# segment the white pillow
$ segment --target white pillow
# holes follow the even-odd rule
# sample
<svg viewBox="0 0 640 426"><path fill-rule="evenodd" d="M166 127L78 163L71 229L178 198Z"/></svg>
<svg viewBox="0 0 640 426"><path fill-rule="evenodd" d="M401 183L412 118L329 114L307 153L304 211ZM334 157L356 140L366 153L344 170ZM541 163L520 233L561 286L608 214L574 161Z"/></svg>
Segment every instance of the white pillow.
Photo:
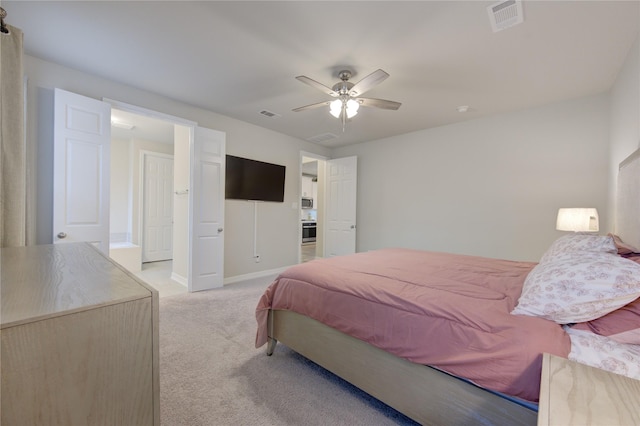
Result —
<svg viewBox="0 0 640 426"><path fill-rule="evenodd" d="M610 253L596 252L581 253L575 252L539 264L530 272L525 280L522 293L512 314L534 316L544 318L562 324L591 321L617 309L633 301L640 296L640 264Z"/></svg>
<svg viewBox="0 0 640 426"><path fill-rule="evenodd" d="M572 233L558 238L548 249L541 258L540 263L544 263L558 257L573 253L617 253L617 248L612 236L601 236L592 234L576 233Z"/></svg>

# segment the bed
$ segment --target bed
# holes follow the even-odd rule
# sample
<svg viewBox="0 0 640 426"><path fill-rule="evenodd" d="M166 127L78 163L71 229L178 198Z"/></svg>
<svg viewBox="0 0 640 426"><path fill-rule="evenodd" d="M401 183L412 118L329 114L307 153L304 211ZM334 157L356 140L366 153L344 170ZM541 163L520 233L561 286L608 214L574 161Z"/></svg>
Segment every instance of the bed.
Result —
<svg viewBox="0 0 640 426"><path fill-rule="evenodd" d="M640 315L640 263L636 263L640 236L640 207L636 197L640 190L640 155L637 151L620 165L617 221L625 220L625 224L616 228L617 235L599 236L588 234L567 235L554 242L538 264L404 249L387 249L316 261L291 267L280 275L265 292L256 309L257 326L256 347L267 344L267 353L271 355L278 341L344 379L421 424L536 424L537 418L536 403L539 391L542 352L567 357L640 378L640 373L619 361L632 357L631 366L640 364L638 319ZM570 282L577 274L589 282L588 290L575 291ZM615 346L616 356L600 356L603 347Z"/></svg>

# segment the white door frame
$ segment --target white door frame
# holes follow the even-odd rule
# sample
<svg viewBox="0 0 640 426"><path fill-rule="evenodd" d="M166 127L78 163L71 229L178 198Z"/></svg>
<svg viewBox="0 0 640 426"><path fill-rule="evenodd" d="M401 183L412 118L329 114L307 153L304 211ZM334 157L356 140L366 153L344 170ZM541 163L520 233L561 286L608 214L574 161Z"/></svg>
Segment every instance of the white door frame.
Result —
<svg viewBox="0 0 640 426"><path fill-rule="evenodd" d="M112 109L115 109L156 119L162 120L177 125L184 126L190 128L191 142L192 145L195 130L198 126L197 122L166 114L127 103L107 98L103 98L103 101L110 103ZM139 243L141 242L142 234L142 226L140 226L142 219L140 216L142 213L141 209L142 203L141 201L137 212L139 224L137 234ZM191 258L191 248L189 244L187 258ZM141 179L139 183L139 189L142 188L143 180ZM189 282L191 277L187 277L187 287Z"/></svg>
<svg viewBox="0 0 640 426"><path fill-rule="evenodd" d="M147 156L153 156L174 160L174 155L151 151L145 150L141 150L139 160L139 169L141 172L141 177L139 180L139 198L141 201L138 205L138 209L137 213L138 217L138 231L137 240L142 248L143 256L144 259L144 231L145 223L144 204L145 200L144 195L146 180L146 169L145 167Z"/></svg>

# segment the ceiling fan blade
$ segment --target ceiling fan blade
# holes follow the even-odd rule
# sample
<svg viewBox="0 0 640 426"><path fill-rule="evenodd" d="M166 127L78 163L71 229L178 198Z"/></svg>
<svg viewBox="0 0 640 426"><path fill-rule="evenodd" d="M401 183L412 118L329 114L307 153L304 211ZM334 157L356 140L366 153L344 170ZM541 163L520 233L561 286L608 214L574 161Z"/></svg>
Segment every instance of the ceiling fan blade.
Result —
<svg viewBox="0 0 640 426"><path fill-rule="evenodd" d="M401 103L393 101L380 99L368 98L358 98L354 100L361 104L360 105L368 107L372 107L390 110L398 110L401 105Z"/></svg>
<svg viewBox="0 0 640 426"><path fill-rule="evenodd" d="M308 77L304 76L297 76L296 79L304 83L320 90L324 93L325 93L333 97L338 97L339 93L335 92L333 89L326 86Z"/></svg>
<svg viewBox="0 0 640 426"><path fill-rule="evenodd" d="M361 95L383 81L390 75L381 69L379 69L365 77L353 86L349 92L349 96L356 97Z"/></svg>
<svg viewBox="0 0 640 426"><path fill-rule="evenodd" d="M323 101L325 102L321 102L308 105L296 108L291 111L298 112L316 108L329 105L331 101Z"/></svg>

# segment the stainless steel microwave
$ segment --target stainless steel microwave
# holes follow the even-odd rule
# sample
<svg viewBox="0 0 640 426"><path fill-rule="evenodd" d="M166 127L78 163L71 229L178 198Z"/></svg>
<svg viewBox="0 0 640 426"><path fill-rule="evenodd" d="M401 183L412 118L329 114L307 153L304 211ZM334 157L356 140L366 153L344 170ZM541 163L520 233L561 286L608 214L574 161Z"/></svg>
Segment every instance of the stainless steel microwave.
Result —
<svg viewBox="0 0 640 426"><path fill-rule="evenodd" d="M301 202L301 208L306 209L312 209L313 207L313 198L306 197L302 197Z"/></svg>

